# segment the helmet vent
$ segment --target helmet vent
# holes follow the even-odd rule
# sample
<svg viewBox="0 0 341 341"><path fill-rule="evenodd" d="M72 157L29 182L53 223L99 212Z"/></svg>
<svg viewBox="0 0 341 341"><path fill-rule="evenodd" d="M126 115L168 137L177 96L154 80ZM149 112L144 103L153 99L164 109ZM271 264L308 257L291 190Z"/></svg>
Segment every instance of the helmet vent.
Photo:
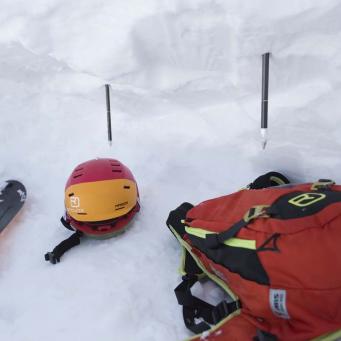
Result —
<svg viewBox="0 0 341 341"><path fill-rule="evenodd" d="M122 171L121 169L112 169L112 172L119 173L123 172Z"/></svg>
<svg viewBox="0 0 341 341"><path fill-rule="evenodd" d="M125 206L120 206L122 207L115 208L115 211L120 210L125 208Z"/></svg>
<svg viewBox="0 0 341 341"><path fill-rule="evenodd" d="M75 169L74 173L75 172L83 170L83 167Z"/></svg>
<svg viewBox="0 0 341 341"><path fill-rule="evenodd" d="M77 174L79 175L74 175L73 177L74 179L79 177L83 175L84 174Z"/></svg>
<svg viewBox="0 0 341 341"><path fill-rule="evenodd" d="M120 210L126 208L126 205L129 203L126 201L115 205L115 211Z"/></svg>

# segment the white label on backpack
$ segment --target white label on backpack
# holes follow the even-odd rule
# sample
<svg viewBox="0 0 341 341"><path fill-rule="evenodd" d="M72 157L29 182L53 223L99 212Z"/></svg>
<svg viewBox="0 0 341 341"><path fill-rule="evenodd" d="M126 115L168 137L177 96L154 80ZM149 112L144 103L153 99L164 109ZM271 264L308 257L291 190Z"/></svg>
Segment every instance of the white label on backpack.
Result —
<svg viewBox="0 0 341 341"><path fill-rule="evenodd" d="M287 310L286 303L286 290L280 289L270 289L270 303L272 311L275 315L281 318L286 319L290 319L290 317Z"/></svg>

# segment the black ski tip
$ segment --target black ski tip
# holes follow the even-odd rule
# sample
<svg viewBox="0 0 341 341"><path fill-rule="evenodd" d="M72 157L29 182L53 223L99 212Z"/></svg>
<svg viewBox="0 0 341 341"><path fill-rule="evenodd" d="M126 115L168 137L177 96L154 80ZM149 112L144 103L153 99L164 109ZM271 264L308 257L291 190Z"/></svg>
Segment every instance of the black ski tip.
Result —
<svg viewBox="0 0 341 341"><path fill-rule="evenodd" d="M6 180L5 182L7 183L6 188L13 187L17 188L18 189L19 189L25 193L26 196L27 192L26 188L22 182L21 181L10 179L12 180Z"/></svg>
<svg viewBox="0 0 341 341"><path fill-rule="evenodd" d="M8 225L20 210L24 204L26 200L27 195L25 186L21 182L17 180L6 180L1 183L0 189L0 233Z"/></svg>

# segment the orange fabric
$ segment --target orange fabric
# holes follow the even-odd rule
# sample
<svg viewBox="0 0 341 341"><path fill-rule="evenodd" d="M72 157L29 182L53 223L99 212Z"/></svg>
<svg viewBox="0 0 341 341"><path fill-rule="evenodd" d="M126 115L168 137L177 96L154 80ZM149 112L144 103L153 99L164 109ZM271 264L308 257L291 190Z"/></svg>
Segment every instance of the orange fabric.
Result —
<svg viewBox="0 0 341 341"><path fill-rule="evenodd" d="M260 218L251 223L237 234L238 238L255 240L258 248L274 233L280 233L278 244L279 252L264 251L258 252L259 259L270 279L270 285L261 285L243 278L238 273L233 273L223 266L215 263L199 250L194 248L192 250L207 271L219 276L242 301L242 316L238 317L237 323L230 321L222 328L223 336L210 336L206 340L252 340L252 338L235 338L242 333L236 326L243 318L248 320L252 325L275 335L281 340L306 341L341 328L341 257L340 253L341 237L341 203L333 203L317 213L303 218L282 220ZM282 195L295 191L310 191L311 183L287 188L271 188L260 190L241 191L227 196L203 202L189 211L187 215L188 224L193 227L198 227L217 232L222 232L241 219L248 209L256 205L269 205ZM270 298L270 289L280 289L286 291L286 307L290 318L277 317L271 309ZM333 186L333 190L341 191L341 186ZM190 244L190 240L185 237L186 242Z"/></svg>

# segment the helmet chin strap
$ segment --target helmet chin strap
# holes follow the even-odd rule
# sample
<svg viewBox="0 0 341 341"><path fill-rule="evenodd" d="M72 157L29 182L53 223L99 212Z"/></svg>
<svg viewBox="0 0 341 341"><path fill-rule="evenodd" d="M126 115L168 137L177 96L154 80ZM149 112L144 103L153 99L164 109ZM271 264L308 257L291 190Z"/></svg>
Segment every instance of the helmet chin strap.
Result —
<svg viewBox="0 0 341 341"><path fill-rule="evenodd" d="M83 235L82 231L77 231L72 234L71 236L60 243L54 248L52 252L47 252L44 257L46 261L48 261L53 264L59 263L61 258L63 254L72 248L80 244L80 239ZM74 230L68 222L62 216L61 220L62 224L67 228L71 230Z"/></svg>

